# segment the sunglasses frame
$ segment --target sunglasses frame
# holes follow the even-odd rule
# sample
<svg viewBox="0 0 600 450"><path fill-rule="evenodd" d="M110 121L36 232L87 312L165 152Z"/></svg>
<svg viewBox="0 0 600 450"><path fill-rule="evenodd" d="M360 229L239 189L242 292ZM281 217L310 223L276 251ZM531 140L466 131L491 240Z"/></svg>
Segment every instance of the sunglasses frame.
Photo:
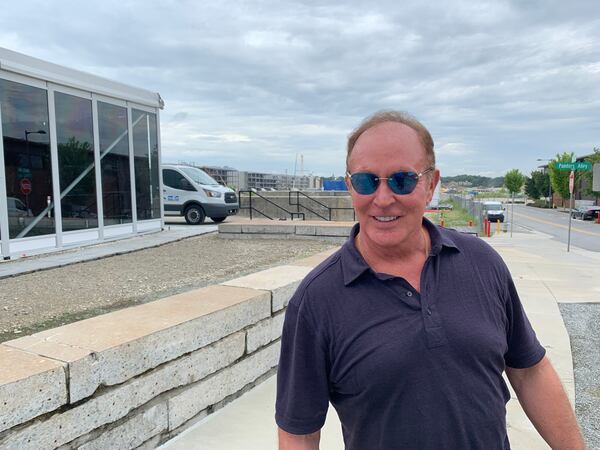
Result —
<svg viewBox="0 0 600 450"><path fill-rule="evenodd" d="M380 177L370 172L355 172L354 174L350 174L350 172L346 172L346 176L348 176L353 189L357 194L362 195L371 195L375 194L380 185L381 180L387 180L388 186L392 192L396 195L410 195L414 190L418 184L419 180L425 175L435 170L435 167L432 166L419 173L416 173L412 171L398 171L393 173L388 177ZM415 187L410 192L406 193L397 193L391 185L389 180L393 179L395 174L399 173L406 174L415 173L416 179ZM359 173L365 173L373 176L376 183L375 189L372 193L368 194L362 194L357 190L352 182L352 176Z"/></svg>

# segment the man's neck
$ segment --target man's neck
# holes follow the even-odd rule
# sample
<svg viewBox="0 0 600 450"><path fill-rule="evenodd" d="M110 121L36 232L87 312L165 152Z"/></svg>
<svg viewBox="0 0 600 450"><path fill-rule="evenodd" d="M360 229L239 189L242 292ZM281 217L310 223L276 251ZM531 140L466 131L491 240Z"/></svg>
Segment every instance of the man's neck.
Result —
<svg viewBox="0 0 600 450"><path fill-rule="evenodd" d="M428 255L430 246L428 233L422 226L415 230L412 234L408 236L404 243L393 247L387 246L381 246L369 240L366 236L359 232L355 240L356 247L370 267L377 271L381 268L392 267L401 267L407 264L423 263L426 259Z"/></svg>

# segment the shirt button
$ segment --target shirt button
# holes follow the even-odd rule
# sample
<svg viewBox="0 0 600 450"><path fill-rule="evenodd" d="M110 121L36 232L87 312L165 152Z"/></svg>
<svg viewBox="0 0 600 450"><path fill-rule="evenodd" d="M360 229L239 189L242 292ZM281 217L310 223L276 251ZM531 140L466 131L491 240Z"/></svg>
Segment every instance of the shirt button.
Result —
<svg viewBox="0 0 600 450"><path fill-rule="evenodd" d="M406 295L409 297L413 297L411 296L413 295L411 291L407 291Z"/></svg>
<svg viewBox="0 0 600 450"><path fill-rule="evenodd" d="M432 315L432 312L430 308L427 308L427 315L430 316Z"/></svg>

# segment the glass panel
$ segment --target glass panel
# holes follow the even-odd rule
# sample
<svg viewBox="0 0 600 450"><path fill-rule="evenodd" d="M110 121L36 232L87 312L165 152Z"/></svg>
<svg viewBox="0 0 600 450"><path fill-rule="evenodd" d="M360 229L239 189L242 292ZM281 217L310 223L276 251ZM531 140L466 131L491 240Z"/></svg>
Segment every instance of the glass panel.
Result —
<svg viewBox="0 0 600 450"><path fill-rule="evenodd" d="M64 231L98 227L94 159L92 109L91 100L55 92L55 102L61 198L62 227Z"/></svg>
<svg viewBox="0 0 600 450"><path fill-rule="evenodd" d="M148 112L132 109L134 160L136 187L136 194L137 216L138 220L142 220L156 218L160 217L160 202L159 198L160 192L159 179L157 134L156 121L156 115Z"/></svg>
<svg viewBox="0 0 600 450"><path fill-rule="evenodd" d="M105 225L127 223L132 221L131 192L127 112L126 108L98 101L98 118L101 160L102 192Z"/></svg>
<svg viewBox="0 0 600 450"><path fill-rule="evenodd" d="M150 163L151 167L150 171L150 175L152 198L152 218L161 218L161 208L160 204L161 192L159 171L160 167L158 141L157 117L154 113L149 115L150 135L150 146L151 150L150 155Z"/></svg>
<svg viewBox="0 0 600 450"><path fill-rule="evenodd" d="M53 234L55 230L54 208L52 203L52 180L47 98L47 94L45 90L9 81L0 79L0 102L2 106L2 118L4 153L10 238L19 238L40 235Z"/></svg>

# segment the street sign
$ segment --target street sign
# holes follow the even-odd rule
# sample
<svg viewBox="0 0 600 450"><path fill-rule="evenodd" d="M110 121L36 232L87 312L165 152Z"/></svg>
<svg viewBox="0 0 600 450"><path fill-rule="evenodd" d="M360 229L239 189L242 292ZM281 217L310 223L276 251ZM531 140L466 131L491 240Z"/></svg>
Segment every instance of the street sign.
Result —
<svg viewBox="0 0 600 450"><path fill-rule="evenodd" d="M23 178L20 182L20 189L22 193L22 194L26 195L30 194L32 190L32 186L31 181L27 178Z"/></svg>
<svg viewBox="0 0 600 450"><path fill-rule="evenodd" d="M582 161L580 162L557 162L556 165L556 169L561 170L592 170L592 162Z"/></svg>
<svg viewBox="0 0 600 450"><path fill-rule="evenodd" d="M574 186L574 171L571 171L569 175L569 190L570 194L573 194Z"/></svg>
<svg viewBox="0 0 600 450"><path fill-rule="evenodd" d="M30 178L32 177L32 173L30 169L27 167L17 167L17 178L19 179Z"/></svg>

